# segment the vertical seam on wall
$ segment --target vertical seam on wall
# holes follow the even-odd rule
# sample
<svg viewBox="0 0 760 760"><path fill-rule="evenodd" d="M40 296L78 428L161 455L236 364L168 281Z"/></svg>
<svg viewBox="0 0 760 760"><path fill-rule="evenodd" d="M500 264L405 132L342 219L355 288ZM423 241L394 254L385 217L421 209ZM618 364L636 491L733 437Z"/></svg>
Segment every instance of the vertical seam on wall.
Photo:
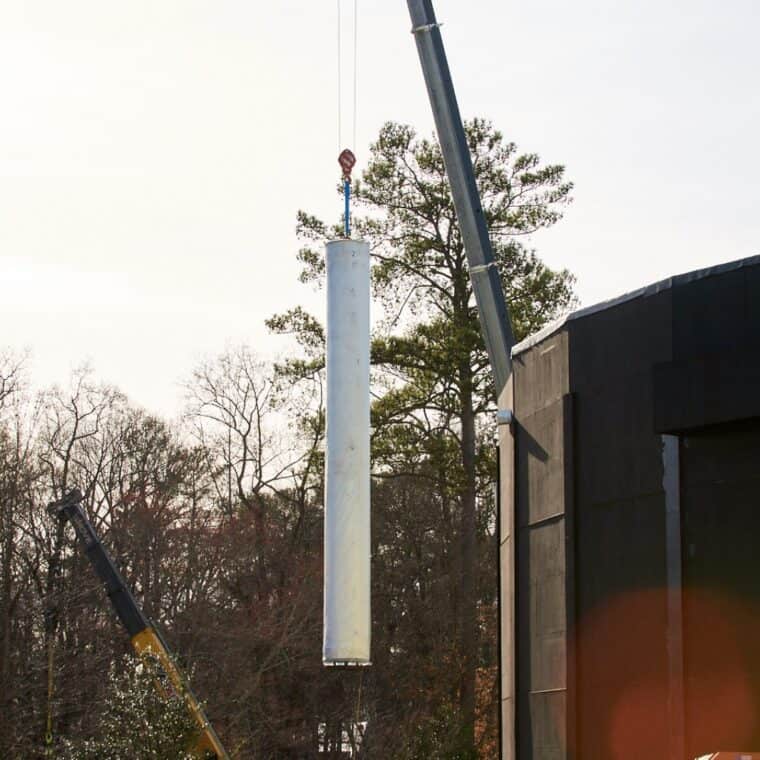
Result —
<svg viewBox="0 0 760 760"><path fill-rule="evenodd" d="M680 438L673 435L662 435L663 488L665 503L665 519L667 606L666 652L668 665L668 696L667 703L669 731L669 759L681 760L685 752L684 679L683 642L683 605L681 508L680 489Z"/></svg>

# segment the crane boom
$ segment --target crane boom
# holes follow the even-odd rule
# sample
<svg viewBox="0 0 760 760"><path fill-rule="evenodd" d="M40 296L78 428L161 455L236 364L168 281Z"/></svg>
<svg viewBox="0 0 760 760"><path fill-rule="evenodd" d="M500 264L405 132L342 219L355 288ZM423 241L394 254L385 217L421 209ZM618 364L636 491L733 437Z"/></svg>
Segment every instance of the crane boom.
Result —
<svg viewBox="0 0 760 760"><path fill-rule="evenodd" d="M510 319L476 183L471 159L440 32L431 0L407 0L417 47L432 109L457 216L464 244L483 337L493 371L498 399L511 373L511 350L514 340Z"/></svg>
<svg viewBox="0 0 760 760"><path fill-rule="evenodd" d="M230 760L219 738L171 655L167 646L161 635L144 614L81 506L83 495L78 489L73 489L60 500L49 505L47 510L62 522L70 521L97 575L105 586L107 594L119 618L129 635L134 651L149 667L156 677L157 684L162 691L173 690L184 698L188 710L199 729L199 736L192 749L193 754L200 758L216 758L220 760Z"/></svg>

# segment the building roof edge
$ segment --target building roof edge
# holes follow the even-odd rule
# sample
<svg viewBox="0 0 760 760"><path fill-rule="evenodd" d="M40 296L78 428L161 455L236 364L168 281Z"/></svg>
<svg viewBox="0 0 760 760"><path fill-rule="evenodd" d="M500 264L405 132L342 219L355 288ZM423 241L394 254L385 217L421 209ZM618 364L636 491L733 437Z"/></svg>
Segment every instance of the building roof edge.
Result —
<svg viewBox="0 0 760 760"><path fill-rule="evenodd" d="M654 283L599 303L573 311L551 322L544 327L513 346L511 353L512 357L524 352L537 345L560 330L569 322L618 306L632 300L639 298L649 297L670 289L676 285L686 284L698 280L751 266L760 265L760 255L753 256L669 277Z"/></svg>

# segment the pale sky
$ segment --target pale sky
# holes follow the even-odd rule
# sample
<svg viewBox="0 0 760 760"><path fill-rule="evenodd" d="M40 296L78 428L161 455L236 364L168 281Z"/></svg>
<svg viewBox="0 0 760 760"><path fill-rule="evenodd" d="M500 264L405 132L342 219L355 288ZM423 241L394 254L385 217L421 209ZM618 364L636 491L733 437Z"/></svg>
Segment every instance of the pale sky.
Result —
<svg viewBox="0 0 760 760"><path fill-rule="evenodd" d="M0 347L32 350L31 372L37 384L65 383L72 368L89 360L99 378L117 385L151 411L172 415L181 407L179 384L201 357L247 341L266 358L288 349L263 327L264 318L297 304L322 314L323 295L297 283L295 216L298 207L337 220L337 12L335 0L130 0L3 0L0 11ZM664 277L760 252L757 186L760 175L759 0L639 0L632 2L536 0L520 4L498 0L435 0L463 116L486 116L511 139L549 162L564 163L577 188L564 220L531 241L548 264L575 272L581 301L586 306ZM424 134L434 129L404 0L359 0L359 92L356 151L360 169L381 124L388 119L414 124ZM343 79L351 90L351 54L344 54ZM352 1L343 0L346 32Z"/></svg>

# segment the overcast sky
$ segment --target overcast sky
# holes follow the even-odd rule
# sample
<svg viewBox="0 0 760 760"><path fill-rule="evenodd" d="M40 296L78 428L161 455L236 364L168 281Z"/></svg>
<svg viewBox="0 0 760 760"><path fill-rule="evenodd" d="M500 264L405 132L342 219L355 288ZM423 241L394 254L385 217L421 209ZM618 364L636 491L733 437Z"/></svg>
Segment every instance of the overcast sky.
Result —
<svg viewBox="0 0 760 760"><path fill-rule="evenodd" d="M266 357L285 349L262 325L265 317L299 303L320 314L323 296L297 283L295 216L298 207L337 219L337 12L335 0L129 0L3 0L0 14L0 346L32 349L31 373L37 383L65 382L73 367L90 360L99 378L115 383L149 410L173 415L180 406L179 384L199 358L245 340ZM760 253L760 215L757 208L760 171L759 0L531 1L435 0L463 116L485 116L522 148L564 165L577 188L564 220L531 241L548 264L575 272L581 301L586 306L672 274ZM404 0L359 0L358 169L380 125L388 119L410 123L427 134L433 127ZM351 55L344 55L344 81L352 82ZM348 29L351 0L343 0Z"/></svg>

